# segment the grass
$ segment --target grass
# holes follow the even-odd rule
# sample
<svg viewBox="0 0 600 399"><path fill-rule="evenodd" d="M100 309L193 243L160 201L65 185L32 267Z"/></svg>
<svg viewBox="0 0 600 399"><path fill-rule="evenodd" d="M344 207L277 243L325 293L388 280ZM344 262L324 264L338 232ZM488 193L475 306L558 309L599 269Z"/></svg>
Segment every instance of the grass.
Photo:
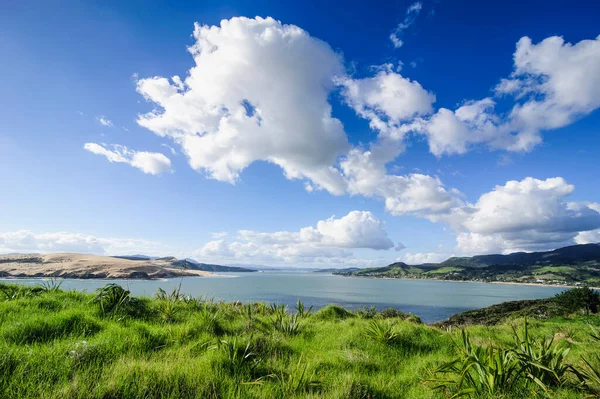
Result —
<svg viewBox="0 0 600 399"><path fill-rule="evenodd" d="M536 273L542 274L547 273L572 273L577 271L577 269L573 267L569 266L542 266L544 267L540 267L532 269L533 272Z"/></svg>
<svg viewBox="0 0 600 399"><path fill-rule="evenodd" d="M65 291L54 285L44 288L0 284L0 327L0 398L394 398L447 398L467 389L464 395L474 397L540 397L577 398L597 391L599 383L600 343L590 327L600 325L599 317L578 315L543 320L530 320L525 331L523 318L491 326L474 325L465 329L425 326L416 318L395 310L379 312L371 309L355 312L333 305L313 312L300 303L293 310L280 305L225 303L183 295L178 290L171 293L159 292L155 298L136 298L126 291L110 286L93 294ZM473 384L457 386L454 371L477 363L485 375L496 375L492 389L486 389L472 373ZM510 367L528 372L531 377L524 378ZM465 353L470 353L472 364L465 361ZM515 390L500 388L503 381ZM569 371L571 366L582 372L578 375ZM468 348L464 343L464 334L468 336Z"/></svg>
<svg viewBox="0 0 600 399"><path fill-rule="evenodd" d="M464 268L449 266L445 266L447 267L443 267L425 272L424 274L428 275L445 274L456 272L460 272L460 271L464 270Z"/></svg>

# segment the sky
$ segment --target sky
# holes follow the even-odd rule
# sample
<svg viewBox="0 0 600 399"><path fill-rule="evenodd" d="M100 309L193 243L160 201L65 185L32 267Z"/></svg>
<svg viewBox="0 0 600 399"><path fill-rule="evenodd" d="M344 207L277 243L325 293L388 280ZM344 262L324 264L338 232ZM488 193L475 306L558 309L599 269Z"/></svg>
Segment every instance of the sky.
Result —
<svg viewBox="0 0 600 399"><path fill-rule="evenodd" d="M109 255L138 254L189 257L208 263L302 267L379 267L399 260L411 264L441 261L451 256L545 250L600 241L600 110L600 4L595 1L351 1L339 2L213 1L177 2L155 1L27 1L0 3L0 252L76 252Z"/></svg>

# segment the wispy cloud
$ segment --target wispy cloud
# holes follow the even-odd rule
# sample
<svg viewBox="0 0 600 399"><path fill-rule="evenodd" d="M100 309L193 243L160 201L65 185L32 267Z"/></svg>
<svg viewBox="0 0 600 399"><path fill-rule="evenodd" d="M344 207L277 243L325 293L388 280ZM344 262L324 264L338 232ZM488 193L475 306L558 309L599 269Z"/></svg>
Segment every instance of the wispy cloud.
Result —
<svg viewBox="0 0 600 399"><path fill-rule="evenodd" d="M131 150L125 146L113 144L110 149L106 144L89 143L85 143L84 149L98 155L104 155L110 162L125 163L139 169L147 174L157 175L162 173L171 171L171 160L161 153L157 153Z"/></svg>
<svg viewBox="0 0 600 399"><path fill-rule="evenodd" d="M170 151L172 155L177 155L177 151L172 147L168 145L163 143L163 144L160 145L166 148Z"/></svg>
<svg viewBox="0 0 600 399"><path fill-rule="evenodd" d="M97 116L96 119L100 124L106 127L112 127L114 126L111 120L110 120L104 116Z"/></svg>
<svg viewBox="0 0 600 399"><path fill-rule="evenodd" d="M417 17L422 9L422 2L415 2L407 8L405 17L403 21L393 30L389 37L393 44L394 48L400 48L404 43L402 39L403 33L406 29L413 25Z"/></svg>

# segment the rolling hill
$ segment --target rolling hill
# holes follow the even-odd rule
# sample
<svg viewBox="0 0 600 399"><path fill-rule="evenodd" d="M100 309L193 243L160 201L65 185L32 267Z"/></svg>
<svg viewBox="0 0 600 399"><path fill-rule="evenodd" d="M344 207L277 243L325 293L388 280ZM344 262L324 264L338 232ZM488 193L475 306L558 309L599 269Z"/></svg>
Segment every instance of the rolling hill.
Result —
<svg viewBox="0 0 600 399"><path fill-rule="evenodd" d="M536 283L562 285L600 285L600 244L584 244L560 248L555 250L542 252L484 255L469 257L453 257L441 263L431 263L419 265L408 265L402 262L397 262L384 267L362 269L355 271L338 271L333 274L362 277L406 278L415 279L435 279L461 281L505 282Z"/></svg>

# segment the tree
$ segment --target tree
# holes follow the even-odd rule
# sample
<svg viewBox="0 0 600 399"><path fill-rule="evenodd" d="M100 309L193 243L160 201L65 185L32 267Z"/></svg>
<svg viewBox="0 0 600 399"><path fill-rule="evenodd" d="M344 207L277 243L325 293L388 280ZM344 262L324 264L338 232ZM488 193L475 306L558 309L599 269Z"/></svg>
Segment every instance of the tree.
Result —
<svg viewBox="0 0 600 399"><path fill-rule="evenodd" d="M600 294L599 292L588 287L583 287L579 288L574 288L555 295L555 302L569 312L575 312L581 309L585 309L586 314L598 312L600 305Z"/></svg>

